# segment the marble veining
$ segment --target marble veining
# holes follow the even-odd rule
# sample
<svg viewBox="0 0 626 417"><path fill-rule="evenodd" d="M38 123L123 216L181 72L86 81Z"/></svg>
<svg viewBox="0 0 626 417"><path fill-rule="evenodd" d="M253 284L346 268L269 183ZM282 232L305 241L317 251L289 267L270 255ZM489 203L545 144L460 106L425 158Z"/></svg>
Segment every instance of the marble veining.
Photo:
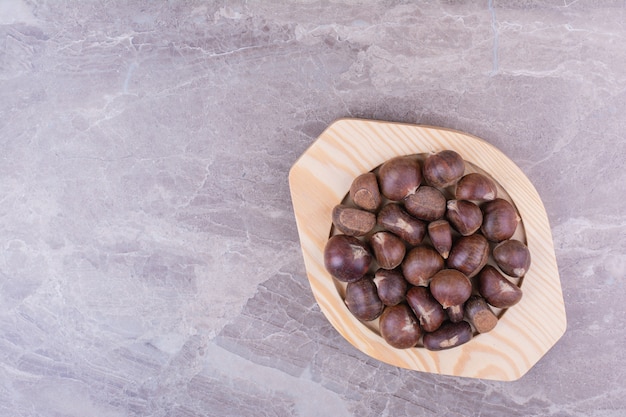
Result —
<svg viewBox="0 0 626 417"><path fill-rule="evenodd" d="M623 157L626 153L626 5L623 0L571 0L451 2L359 1L179 1L161 2L0 0L0 416L384 416L388 415L573 416L621 417L625 414L626 236ZM325 127L341 116L437 125L462 130L491 142L517 163L536 186L550 218L568 318L567 334L520 381L504 383L429 375L390 367L361 354L338 335L317 307L305 275L287 182L288 169Z"/></svg>

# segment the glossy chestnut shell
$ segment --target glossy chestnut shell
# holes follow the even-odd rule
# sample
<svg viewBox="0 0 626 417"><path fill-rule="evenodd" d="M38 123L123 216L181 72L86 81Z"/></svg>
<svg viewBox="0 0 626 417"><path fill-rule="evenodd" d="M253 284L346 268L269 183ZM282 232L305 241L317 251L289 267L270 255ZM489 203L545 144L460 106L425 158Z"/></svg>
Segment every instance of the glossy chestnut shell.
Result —
<svg viewBox="0 0 626 417"><path fill-rule="evenodd" d="M412 310L405 303L385 308L385 309L380 317L379 326L382 337L388 344L396 348L401 349L411 348L418 343L423 332Z"/></svg>
<svg viewBox="0 0 626 417"><path fill-rule="evenodd" d="M504 273L513 277L523 277L529 269L531 262L530 252L525 244L518 240L510 239L500 243L493 248L493 256L496 263Z"/></svg>
<svg viewBox="0 0 626 417"><path fill-rule="evenodd" d="M483 235L489 240L494 242L498 242L509 239L513 236L519 223L519 217L514 206L506 200L498 198L485 203L480 207L483 215L483 221L480 229Z"/></svg>
<svg viewBox="0 0 626 417"><path fill-rule="evenodd" d="M444 188L455 184L463 175L465 171L465 163L463 159L457 152L450 150L444 150L437 153L429 155L424 162L423 172L424 178L428 184L435 187Z"/></svg>
<svg viewBox="0 0 626 417"><path fill-rule="evenodd" d="M489 257L489 244L485 237L478 234L474 234L469 236L464 236L460 238L454 243L447 261L448 268L453 268L462 272L471 279L474 276L487 264Z"/></svg>
<svg viewBox="0 0 626 417"><path fill-rule="evenodd" d="M410 284L417 286L428 286L430 280L433 275L444 267L444 261L437 251L429 246L421 245L415 247L408 252L402 264L402 271L405 278Z"/></svg>
<svg viewBox="0 0 626 417"><path fill-rule="evenodd" d="M383 195L390 200L394 201L398 201L402 200L409 195L414 193L422 182L422 176L419 162L414 156L399 156L391 159L382 164L379 170L378 174L380 189Z"/></svg>
<svg viewBox="0 0 626 417"><path fill-rule="evenodd" d="M345 303L352 314L361 321L371 321L380 316L384 309L384 305L378 296L376 286L370 277L368 276L357 281L348 283L346 287Z"/></svg>
<svg viewBox="0 0 626 417"><path fill-rule="evenodd" d="M324 263L327 270L331 275L340 281L347 282L351 282L359 280L365 275L369 268L372 261L372 256L367 245L356 237L340 234L331 237L325 245L324 254Z"/></svg>

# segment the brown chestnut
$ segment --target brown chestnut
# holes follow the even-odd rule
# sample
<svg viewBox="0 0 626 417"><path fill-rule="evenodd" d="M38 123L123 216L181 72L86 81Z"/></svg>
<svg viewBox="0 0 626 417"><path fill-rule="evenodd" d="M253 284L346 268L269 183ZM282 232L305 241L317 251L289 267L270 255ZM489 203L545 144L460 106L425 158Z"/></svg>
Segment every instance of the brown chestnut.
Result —
<svg viewBox="0 0 626 417"><path fill-rule="evenodd" d="M368 248L365 243L355 237L346 235L339 234L331 237L326 243L324 251L324 261L327 271L334 277L340 281L347 282L355 281L361 279L369 269L372 259L371 255Z"/></svg>
<svg viewBox="0 0 626 417"><path fill-rule="evenodd" d="M451 322L456 322L461 321L464 316L464 303L470 297L472 290L472 286L470 281L462 272L452 269L445 269L436 273L432 278L430 284L430 290L433 297L444 307Z"/></svg>
<svg viewBox="0 0 626 417"><path fill-rule="evenodd" d="M486 201L495 199L497 195L497 187L494 181L490 178L479 173L469 173L461 178L458 182L455 189L455 198L459 200L465 200Z"/></svg>
<svg viewBox="0 0 626 417"><path fill-rule="evenodd" d="M498 319L482 296L474 295L468 299L465 306L465 310L468 321L473 325L477 332L482 333L486 333L493 329L497 325Z"/></svg>
<svg viewBox="0 0 626 417"><path fill-rule="evenodd" d="M411 216L396 203L390 203L383 207L378 214L377 219L378 224L383 228L395 234L412 246L418 245L424 239L426 232L426 227L425 223Z"/></svg>
<svg viewBox="0 0 626 417"><path fill-rule="evenodd" d="M447 203L446 217L450 223L461 235L466 236L473 234L480 228L483 220L482 213L479 206L467 200L449 200Z"/></svg>
<svg viewBox="0 0 626 417"><path fill-rule="evenodd" d="M383 195L390 200L397 201L402 200L409 195L415 192L420 185L422 178L419 161L414 156L398 156L384 162L379 169L378 174L380 189Z"/></svg>
<svg viewBox="0 0 626 417"><path fill-rule="evenodd" d="M457 152L450 150L444 150L437 153L429 155L424 162L423 175L426 182L430 185L435 187L444 188L453 185L463 176L465 169L465 163L463 159Z"/></svg>
<svg viewBox="0 0 626 417"><path fill-rule="evenodd" d="M442 325L439 329L431 333L426 333L423 338L423 343L425 348L432 351L444 350L458 346L468 342L472 337L472 332L470 324L465 321L460 321L456 323L447 322Z"/></svg>
<svg viewBox="0 0 626 417"><path fill-rule="evenodd" d="M465 315L465 303L453 306L452 306L446 309L446 312L450 321L454 323L458 322L464 319Z"/></svg>
<svg viewBox="0 0 626 417"><path fill-rule="evenodd" d="M349 192L350 197L355 204L356 205L361 208L370 211L375 211L380 207L382 200L376 175L372 172L367 172L356 177L352 183Z"/></svg>
<svg viewBox="0 0 626 417"><path fill-rule="evenodd" d="M444 267L444 260L435 249L429 246L416 246L407 253L402 265L402 271L405 278L410 284L417 286L428 286L432 276Z"/></svg>
<svg viewBox="0 0 626 417"><path fill-rule="evenodd" d="M408 283L405 279L400 271L396 270L388 270L380 268L376 272L373 281L377 288L378 296L385 305L390 306L396 305L404 301L408 287Z"/></svg>
<svg viewBox="0 0 626 417"><path fill-rule="evenodd" d="M523 277L529 269L531 262L530 253L526 245L518 240L511 239L502 242L495 246L493 250L493 256L496 263L504 273L513 277Z"/></svg>
<svg viewBox="0 0 626 417"><path fill-rule="evenodd" d="M406 295L406 300L418 319L424 331L431 332L439 328L444 321L445 321L446 315L443 308L431 294L428 288L424 287L411 287Z"/></svg>
<svg viewBox="0 0 626 417"><path fill-rule="evenodd" d="M467 277L471 278L477 274L487 263L489 256L489 243L482 235L476 234L460 237L453 245L449 256L447 260L447 264L448 268L452 268L463 272Z"/></svg>
<svg viewBox="0 0 626 417"><path fill-rule="evenodd" d="M363 236L371 231L376 224L376 215L373 213L341 204L334 207L332 211L332 222L343 234L354 236Z"/></svg>
<svg viewBox="0 0 626 417"><path fill-rule="evenodd" d="M393 347L400 349L404 349L413 347L419 342L422 332L416 318L410 308L405 303L393 306L387 307L380 316L379 327L381 335L386 342Z"/></svg>
<svg viewBox="0 0 626 417"><path fill-rule="evenodd" d="M444 259L447 259L452 245L452 233L450 225L448 221L441 219L429 223L427 228L430 239L433 246Z"/></svg>
<svg viewBox="0 0 626 417"><path fill-rule="evenodd" d="M434 298L441 304L444 309L454 306L462 305L471 295L472 291L472 285L468 277L460 271L453 269L443 269L435 274L432 278L430 284L430 291Z"/></svg>
<svg viewBox="0 0 626 417"><path fill-rule="evenodd" d="M422 185L414 193L406 197L404 201L404 206L407 212L416 218L427 221L433 221L442 218L446 210L446 198L439 190L433 187Z"/></svg>
<svg viewBox="0 0 626 417"><path fill-rule="evenodd" d="M403 260L406 252L406 247L404 242L398 237L390 232L380 231L372 235L369 242L377 262L380 267L386 269L393 269L399 266Z"/></svg>
<svg viewBox="0 0 626 417"><path fill-rule="evenodd" d="M505 277L495 268L490 265L486 265L481 271L478 276L478 291L486 300L491 305L498 308L508 308L518 303L522 297L522 290L516 285L511 282Z"/></svg>
<svg viewBox="0 0 626 417"><path fill-rule="evenodd" d="M358 319L364 321L371 321L380 316L384 308L384 305L378 296L376 286L370 277L367 276L357 281L348 283L346 287L345 304L353 315Z"/></svg>
<svg viewBox="0 0 626 417"><path fill-rule="evenodd" d="M498 198L485 203L480 207L483 215L483 222L481 226L481 232L489 241L499 242L511 238L515 232L520 219L514 206L506 200Z"/></svg>

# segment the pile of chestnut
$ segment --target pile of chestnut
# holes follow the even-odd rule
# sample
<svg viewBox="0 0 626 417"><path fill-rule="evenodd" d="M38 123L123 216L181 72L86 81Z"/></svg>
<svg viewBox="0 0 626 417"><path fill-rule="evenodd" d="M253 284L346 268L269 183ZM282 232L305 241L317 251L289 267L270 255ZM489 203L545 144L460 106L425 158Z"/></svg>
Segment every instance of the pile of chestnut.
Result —
<svg viewBox="0 0 626 417"><path fill-rule="evenodd" d="M373 171L364 173L353 180L347 198L332 210L333 230L324 250L325 267L336 280L345 283L345 305L354 316L365 323L378 319L379 333L389 345L401 349L422 346L430 350L448 349L468 342L474 334L488 332L496 326L499 318L493 307L500 311L516 304L523 297L520 287L513 281L524 276L530 265L530 254L524 242L513 238L520 221L517 210L507 199L499 198L497 184L485 173L467 172L465 160L455 151L444 150L426 156L414 155L398 156L387 161Z"/></svg>

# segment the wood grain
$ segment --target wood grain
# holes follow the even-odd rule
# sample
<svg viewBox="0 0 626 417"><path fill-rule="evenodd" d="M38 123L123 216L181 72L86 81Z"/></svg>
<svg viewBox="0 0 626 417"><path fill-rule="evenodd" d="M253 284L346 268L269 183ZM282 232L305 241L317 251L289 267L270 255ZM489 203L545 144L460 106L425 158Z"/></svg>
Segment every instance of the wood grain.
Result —
<svg viewBox="0 0 626 417"><path fill-rule="evenodd" d="M342 119L330 125L292 167L289 176L292 199L307 275L314 295L323 313L344 338L365 354L392 365L424 372L507 381L519 379L553 346L566 330L565 310L548 218L541 200L533 185L518 167L498 149L483 140L461 132L442 128L356 119ZM477 170L487 172L506 192L506 197L516 205L522 219L522 225L515 236L525 240L531 254L533 264L521 283L524 294L520 303L505 312L494 330L476 337L466 344L446 351L432 352L420 347L401 350L390 347L378 333L377 323L362 323L352 316L343 302L341 289L324 268L323 251L330 232L332 208L343 200L354 178L373 169L393 156L436 152L445 149L455 150Z"/></svg>

